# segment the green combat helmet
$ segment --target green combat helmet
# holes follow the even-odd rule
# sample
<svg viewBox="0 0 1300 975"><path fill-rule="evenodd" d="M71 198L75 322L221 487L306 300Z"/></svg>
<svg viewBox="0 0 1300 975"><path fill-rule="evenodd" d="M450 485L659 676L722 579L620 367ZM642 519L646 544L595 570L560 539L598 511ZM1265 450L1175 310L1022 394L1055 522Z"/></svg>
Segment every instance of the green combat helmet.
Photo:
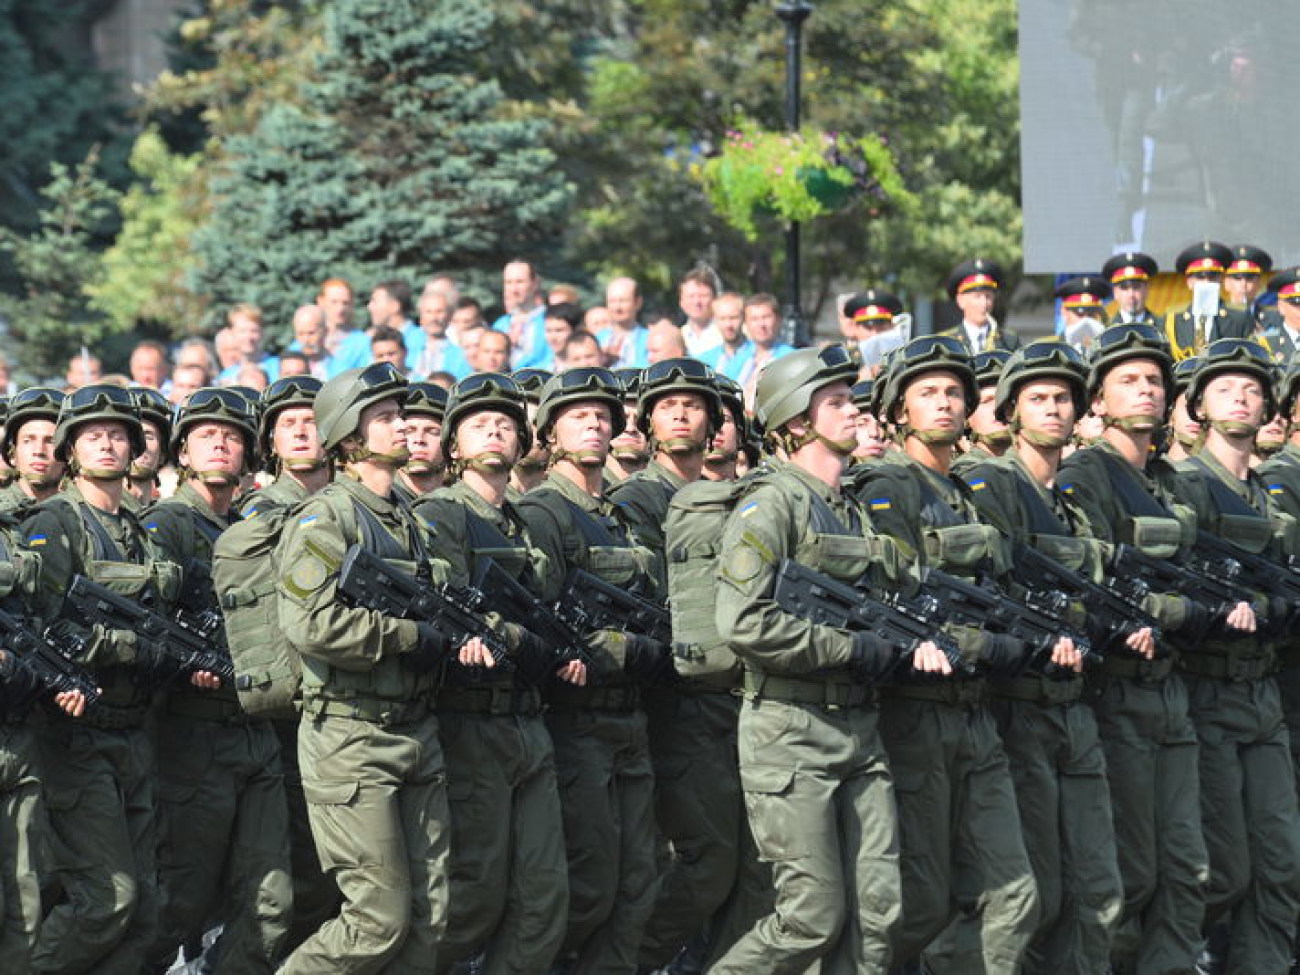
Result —
<svg viewBox="0 0 1300 975"><path fill-rule="evenodd" d="M957 376L964 390L968 413L978 405L979 397L975 374L970 357L962 343L954 337L945 335L930 335L914 338L893 353L886 369L877 380L879 412L880 419L892 422L895 409L901 404L906 389L914 379L925 373L940 370L952 372Z"/></svg>
<svg viewBox="0 0 1300 975"><path fill-rule="evenodd" d="M1277 386L1278 410L1286 417L1289 423L1297 397L1300 393L1300 360L1293 360L1291 364L1286 367Z"/></svg>
<svg viewBox="0 0 1300 975"><path fill-rule="evenodd" d="M1006 365L1011 357L1011 353L1003 349L995 349L976 353L971 360L971 366L975 374L977 386L981 389L990 386L995 386L998 382Z"/></svg>
<svg viewBox="0 0 1300 975"><path fill-rule="evenodd" d="M527 400L524 391L512 376L500 373L487 372L474 374L457 383L452 389L448 398L441 436L444 457L450 457L450 450L455 441L455 429L462 420L471 415L486 410L495 410L515 418L519 435L519 457L529 452L532 445L532 435L527 419Z"/></svg>
<svg viewBox="0 0 1300 975"><path fill-rule="evenodd" d="M429 417L443 424L447 407L449 395L446 389L436 384L422 381L408 383L405 409L406 415L420 415Z"/></svg>
<svg viewBox="0 0 1300 975"><path fill-rule="evenodd" d="M1199 410L1207 385L1213 377L1226 373L1242 373L1257 379L1263 387L1266 404L1265 421L1276 413L1275 387L1277 380L1277 370L1267 349L1253 340L1237 338L1222 338L1211 343L1200 353L1201 364L1192 377L1187 394L1187 412L1190 418L1198 422L1206 422Z"/></svg>
<svg viewBox="0 0 1300 975"><path fill-rule="evenodd" d="M1175 401L1178 396L1186 394L1191 384L1193 377L1202 364L1201 356L1189 356L1175 363L1173 369L1173 392L1172 397Z"/></svg>
<svg viewBox="0 0 1300 975"><path fill-rule="evenodd" d="M34 386L22 390L9 399L9 410L0 442L0 454L11 460L12 452L18 432L22 425L31 420L44 420L57 424L65 397L63 392L52 387Z"/></svg>
<svg viewBox="0 0 1300 975"><path fill-rule="evenodd" d="M651 434L651 414L657 400L671 393L695 393L703 398L709 418L709 435L718 432L724 424L723 407L716 376L711 368L694 358L682 357L663 360L644 369L641 373L636 418L637 428L648 438Z"/></svg>
<svg viewBox="0 0 1300 975"><path fill-rule="evenodd" d="M768 436L778 436L789 421L806 413L816 392L824 387L840 381L850 385L856 381L858 369L848 352L842 345L833 345L820 349L799 349L772 362L760 373L755 394L755 415Z"/></svg>
<svg viewBox="0 0 1300 975"><path fill-rule="evenodd" d="M314 376L298 375L278 379L261 393L258 426L258 442L262 458L270 462L273 457L273 436L276 422L281 413L290 408L313 408L315 399L324 384Z"/></svg>
<svg viewBox="0 0 1300 975"><path fill-rule="evenodd" d="M538 403L541 391L545 383L553 377L554 373L543 369L532 367L525 367L512 372L511 376L519 386L528 402L534 406Z"/></svg>
<svg viewBox="0 0 1300 975"><path fill-rule="evenodd" d="M134 458L145 452L145 443L139 410L130 391L120 386L100 383L83 386L65 397L58 416L54 448L56 460L68 462L71 452L71 444L79 427L93 421L113 421L125 424Z"/></svg>
<svg viewBox="0 0 1300 975"><path fill-rule="evenodd" d="M1082 416L1087 407L1086 393L1088 370L1081 355L1072 347L1053 338L1029 342L1010 356L1001 373L995 394L994 415L1002 423L1012 423L1011 415L1020 388L1027 382L1049 379L1062 380L1069 384L1073 396L1076 418Z"/></svg>
<svg viewBox="0 0 1300 975"><path fill-rule="evenodd" d="M222 423L238 429L244 442L244 466L247 471L255 468L258 436L258 417L256 409L246 396L230 388L207 387L197 390L177 409L169 444L173 456L178 457L187 435L195 426L209 422Z"/></svg>
<svg viewBox="0 0 1300 975"><path fill-rule="evenodd" d="M1167 405L1172 404L1174 384L1173 362L1168 345L1159 331L1150 325L1138 324L1119 324L1105 329L1094 339L1089 365L1087 395L1090 400L1096 397L1107 373L1118 364L1134 359L1150 359L1158 364L1164 376L1165 388L1169 396Z"/></svg>
<svg viewBox="0 0 1300 975"><path fill-rule="evenodd" d="M609 406L614 437L620 436L627 424L623 404L625 393L624 387L610 370L598 367L583 367L558 374L544 384L541 390L534 425L539 439L546 440L559 411L569 404L581 402L599 402Z"/></svg>
<svg viewBox="0 0 1300 975"><path fill-rule="evenodd" d="M406 399L407 381L390 363L380 362L366 367L347 370L327 381L317 395L313 407L316 420L318 435L325 450L335 453L343 441L357 432L362 412L368 407L386 399L395 398L404 404Z"/></svg>

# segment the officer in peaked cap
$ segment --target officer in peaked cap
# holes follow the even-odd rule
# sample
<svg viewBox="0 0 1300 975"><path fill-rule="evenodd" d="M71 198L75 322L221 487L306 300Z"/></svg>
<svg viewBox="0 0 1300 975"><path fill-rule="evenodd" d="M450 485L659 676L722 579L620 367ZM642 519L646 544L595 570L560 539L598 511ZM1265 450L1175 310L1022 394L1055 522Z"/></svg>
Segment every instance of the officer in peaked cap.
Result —
<svg viewBox="0 0 1300 975"><path fill-rule="evenodd" d="M1273 267L1271 254L1254 245L1243 244L1232 247L1232 259L1225 271L1224 288L1229 306L1234 309L1242 309L1251 317L1257 332L1261 333L1280 324L1280 314L1276 308L1256 306L1256 301L1265 290L1266 280Z"/></svg>
<svg viewBox="0 0 1300 975"><path fill-rule="evenodd" d="M1005 276L1001 266L982 257L960 263L949 275L946 284L947 293L962 312L962 322L958 327L946 332L955 336L965 344L970 354L1000 348L1013 352L1021 343L1018 336L1002 328L991 315L997 296L1005 281Z"/></svg>
<svg viewBox="0 0 1300 975"><path fill-rule="evenodd" d="M1276 362L1289 363L1300 349L1300 267L1285 270L1275 275L1268 285L1268 291L1276 296L1276 323L1264 332L1262 342L1271 353Z"/></svg>
<svg viewBox="0 0 1300 975"><path fill-rule="evenodd" d="M1145 324L1158 327L1156 316L1146 305L1151 280L1158 272L1158 265L1155 259L1142 252L1128 251L1114 255L1102 265L1101 274L1110 285L1116 302L1116 309L1107 324Z"/></svg>
<svg viewBox="0 0 1300 975"><path fill-rule="evenodd" d="M1229 307L1220 297L1217 308L1211 315L1195 316L1193 304L1170 311L1164 321L1165 334L1175 361L1195 354L1210 342L1226 337L1247 337L1254 331L1251 316L1243 310ZM1201 241L1184 249L1177 257L1176 266L1178 273L1184 275L1189 290L1194 290L1198 282L1207 281L1221 285L1226 271L1233 260L1233 251L1223 244L1212 241Z"/></svg>
<svg viewBox="0 0 1300 975"><path fill-rule="evenodd" d="M1083 276L1069 279L1059 285L1054 292L1055 299L1061 300L1065 327L1064 334L1066 342L1078 349L1085 349L1090 346L1093 338L1102 330L1105 319L1105 304L1111 295L1111 287L1103 278L1092 276Z"/></svg>

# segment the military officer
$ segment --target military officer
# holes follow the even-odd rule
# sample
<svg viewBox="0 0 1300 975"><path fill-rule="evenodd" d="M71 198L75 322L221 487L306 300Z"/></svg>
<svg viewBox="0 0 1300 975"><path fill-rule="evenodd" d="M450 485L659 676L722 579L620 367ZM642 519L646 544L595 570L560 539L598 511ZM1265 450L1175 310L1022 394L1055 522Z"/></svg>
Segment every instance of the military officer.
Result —
<svg viewBox="0 0 1300 975"><path fill-rule="evenodd" d="M1254 330L1253 320L1247 312L1229 307L1221 301L1219 291L1226 268L1232 261L1232 251L1223 244L1211 241L1202 241L1185 248L1178 256L1176 263L1178 273L1184 275L1188 288L1195 293L1200 288L1208 292L1208 298L1167 312L1164 323L1164 332L1175 361L1196 354L1209 342L1222 337L1248 337Z"/></svg>
<svg viewBox="0 0 1300 975"><path fill-rule="evenodd" d="M24 546L40 556L41 574L32 610L63 637L82 640L79 660L92 674L103 692L95 707L78 720L53 714L39 737L44 791L50 813L52 866L63 895L45 917L32 955L34 972L140 973L157 932L155 754L145 720L158 679L161 652L129 630L86 626L64 611L63 600L74 575L82 574L128 597L153 599L165 605L176 595L178 567L161 559L150 538L121 502L131 459L145 450L138 409L127 389L91 383L65 398L55 431L54 457L67 465L70 483L63 491L32 509L23 525Z"/></svg>
<svg viewBox="0 0 1300 975"><path fill-rule="evenodd" d="M440 964L444 967L480 952L479 970L486 973L546 973L565 936L568 899L567 867L553 744L543 722L541 690L516 668L502 673L487 654L449 663L436 699L448 772L451 821L450 916ZM448 465L450 484L416 502L414 513L433 527L432 553L448 562L450 582L466 586L488 558L527 587L540 593L539 576L549 568L528 542L522 519L507 495L512 465L529 450L531 438L523 392L509 375L476 372L451 388L442 431L442 454ZM518 652L546 655L535 636L507 626ZM586 679L582 663L566 664L565 676L573 682Z"/></svg>
<svg viewBox="0 0 1300 975"><path fill-rule="evenodd" d="M1096 335L1102 330L1105 315L1105 303L1111 295L1111 287L1106 281L1097 277L1083 276L1068 279L1056 287L1054 295L1061 303L1063 324L1062 339L1080 351L1087 351Z"/></svg>
<svg viewBox="0 0 1300 975"><path fill-rule="evenodd" d="M1013 352L1020 344L1020 336L1001 327L993 317L992 312L999 292L1005 280L1002 268L993 261L978 258L961 263L950 273L946 283L946 290L962 314L962 322L955 328L943 333L955 336L971 355L998 348Z"/></svg>
<svg viewBox="0 0 1300 975"><path fill-rule="evenodd" d="M777 904L709 970L715 973L800 973L820 959L826 971L885 972L890 964L890 932L899 919L898 841L890 772L878 730L876 680L892 668L894 650L873 633L841 631L782 611L771 595L780 560L790 558L851 584L869 572L881 587L899 581L900 554L890 540L869 536L870 524L864 509L841 490L841 480L856 442L856 408L850 386L858 370L842 346L795 351L765 369L755 391L758 417L785 457L741 503L724 528L718 561L717 629L743 663L745 698L739 725L740 771L751 830L762 858L772 864ZM950 665L930 640L917 647L916 669L944 673Z"/></svg>
<svg viewBox="0 0 1300 975"><path fill-rule="evenodd" d="M51 387L33 386L21 391L11 398L8 417L0 442L0 451L18 476L12 483L0 490L0 510L14 511L20 514L34 504L48 499L58 492L65 470L64 464L54 457L55 428L65 394Z"/></svg>
<svg viewBox="0 0 1300 975"><path fill-rule="evenodd" d="M349 547L358 544L408 574L443 572L443 566L430 564L425 530L396 499L392 489L397 471L407 458L403 412L407 382L390 363L342 372L324 385L312 405L321 444L342 466L343 474L303 503L285 525L279 552L279 623L301 655L303 704L298 746L303 785L319 858L342 892L342 909L290 955L282 970L289 973L360 971L427 972L438 969L438 947L445 933L447 906L448 813L445 769L431 697L437 671L449 650L445 636L428 623L393 618L346 603L337 593L338 570Z"/></svg>
<svg viewBox="0 0 1300 975"><path fill-rule="evenodd" d="M1247 244L1240 244L1231 248L1231 260L1225 269L1224 282L1225 297L1229 307L1247 312L1255 321L1255 302L1265 286L1265 277L1272 271L1273 263L1271 255L1260 247ZM1267 328L1272 322L1258 321L1260 328Z"/></svg>
<svg viewBox="0 0 1300 975"><path fill-rule="evenodd" d="M1107 324L1144 324L1155 327L1159 324L1155 315L1146 304L1152 280L1159 270L1156 260L1143 252L1127 251L1112 256L1101 267L1101 276L1110 284L1115 301L1115 308Z"/></svg>
<svg viewBox="0 0 1300 975"><path fill-rule="evenodd" d="M1292 361L1300 349L1300 267L1283 270L1269 281L1268 290L1276 295L1276 306L1277 320L1264 332L1263 343L1269 350L1276 362L1286 365Z"/></svg>

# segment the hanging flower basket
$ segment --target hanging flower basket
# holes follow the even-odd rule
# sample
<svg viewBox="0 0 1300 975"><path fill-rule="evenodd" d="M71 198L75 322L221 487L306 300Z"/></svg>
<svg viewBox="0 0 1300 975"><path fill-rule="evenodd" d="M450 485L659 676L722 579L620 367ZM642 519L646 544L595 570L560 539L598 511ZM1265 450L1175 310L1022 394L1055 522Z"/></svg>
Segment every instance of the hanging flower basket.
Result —
<svg viewBox="0 0 1300 975"><path fill-rule="evenodd" d="M804 222L835 212L863 198L899 200L908 196L885 141L872 134L861 138L809 129L796 133L771 132L745 127L729 132L720 154L708 160L699 171L702 184L715 210L730 225L741 231L749 240L757 240L759 215L772 214L788 222Z"/></svg>

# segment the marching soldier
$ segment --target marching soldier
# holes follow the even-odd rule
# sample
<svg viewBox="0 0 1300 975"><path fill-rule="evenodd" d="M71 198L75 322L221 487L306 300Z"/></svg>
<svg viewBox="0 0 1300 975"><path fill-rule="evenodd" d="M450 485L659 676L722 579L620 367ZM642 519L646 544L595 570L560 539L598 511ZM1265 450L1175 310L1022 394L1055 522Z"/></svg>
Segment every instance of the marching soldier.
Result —
<svg viewBox="0 0 1300 975"><path fill-rule="evenodd" d="M342 372L323 386L313 405L321 445L342 464L343 475L305 501L285 525L279 552L279 623L301 655L303 704L298 746L303 783L320 861L337 883L344 900L339 913L291 953L282 970L290 975L331 971L432 971L438 968L438 948L445 934L447 903L448 812L445 769L431 697L436 673L449 649L445 636L427 623L398 619L347 604L337 592L338 570L349 547L358 545L411 575L429 565L425 531L396 499L392 490L397 471L407 458L403 414L407 381L388 363Z"/></svg>
<svg viewBox="0 0 1300 975"><path fill-rule="evenodd" d="M979 917L977 957L953 957L951 971L1015 972L1036 922L1037 894L1025 847L1006 757L986 700L985 680L972 671L961 679L938 682L902 678L883 692L881 730L896 781L900 820L903 917L894 941L897 961L914 965L924 949L962 912ZM915 338L894 355L878 382L883 418L894 426L901 449L884 462L859 468L852 488L880 530L890 534L923 563L963 576L1003 575L1010 565L1003 539L994 527L976 524L975 510L961 482L950 474L956 446L977 398L970 358L957 340L943 335ZM964 627L954 631L972 667L1013 672L1022 667L1025 647L1010 636ZM1061 666L1078 667L1078 653L1067 638L1055 645L1053 660Z"/></svg>
<svg viewBox="0 0 1300 975"><path fill-rule="evenodd" d="M962 453L953 464L957 474L968 464L1001 456L1012 446L1012 437L1006 423L997 418L994 410L996 389L1005 364L1012 354L1000 348L972 356L971 366L975 373L979 397L978 404L968 418L970 448Z"/></svg>
<svg viewBox="0 0 1300 975"><path fill-rule="evenodd" d="M1192 356L1174 363L1172 392L1174 397L1173 405L1169 415L1169 422L1163 433L1166 455L1171 464L1187 459L1194 450L1201 432L1201 424L1190 416L1187 410L1187 393L1191 380L1201 363L1200 356Z"/></svg>
<svg viewBox="0 0 1300 975"><path fill-rule="evenodd" d="M436 699L448 772L451 823L450 912L441 969L481 951L483 973L546 973L565 936L568 892L563 826L552 743L541 716L541 690L514 669L508 673L493 669L491 656L483 655L449 663ZM523 392L509 375L479 372L459 382L450 393L442 433L442 454L448 465L451 484L417 502L413 512L434 528L432 552L448 563L450 583L465 586L488 558L531 590L541 590L537 575L548 570L525 536L523 520L507 496L512 464L529 450L531 438ZM509 638L521 654L537 653L538 638L508 624ZM565 676L574 681L585 679L581 663L566 664Z"/></svg>
<svg viewBox="0 0 1300 975"><path fill-rule="evenodd" d="M446 389L435 384L417 381L409 383L405 408L407 441L410 457L399 470L394 485L394 491L399 501L409 506L421 497L443 486L447 464L442 447L442 429L448 394Z"/></svg>
<svg viewBox="0 0 1300 975"><path fill-rule="evenodd" d="M54 445L56 424L64 398L64 393L50 387L34 386L22 390L10 399L8 416L0 442L0 451L17 475L13 482L0 490L0 510L21 513L35 504L47 500L58 492L65 470L65 465L54 457Z"/></svg>
<svg viewBox="0 0 1300 975"><path fill-rule="evenodd" d="M1151 282L1158 272L1158 264L1152 257L1141 252L1129 251L1111 256L1101 267L1101 275L1110 284L1115 301L1115 309L1107 324L1144 324L1156 328L1159 324L1155 315L1146 304Z"/></svg>
<svg viewBox="0 0 1300 975"><path fill-rule="evenodd" d="M171 461L168 451L171 438L172 404L158 391L149 387L132 387L130 391L140 412L146 448L144 453L133 460L126 487L125 503L142 508L159 499L160 484L159 477L160 470Z"/></svg>
<svg viewBox="0 0 1300 975"><path fill-rule="evenodd" d="M1222 919L1228 928L1223 970L1232 975L1286 971L1292 960L1296 920L1300 910L1300 826L1288 739L1274 669L1273 641L1288 637L1295 609L1271 603L1266 634L1209 632L1188 643L1179 661L1188 687L1189 709L1200 744L1200 790L1203 828L1210 861L1210 881L1206 891L1206 926ZM1174 483L1175 494L1197 514L1198 528L1246 552L1285 559L1300 554L1296 522L1280 512L1249 465L1255 433L1274 410L1272 361L1263 347L1246 339L1221 339L1207 346L1188 392L1188 412L1204 424L1201 449L1179 467Z"/></svg>
<svg viewBox="0 0 1300 975"><path fill-rule="evenodd" d="M889 540L869 536L869 520L861 506L841 490L841 480L856 441L856 409L850 386L858 370L842 346L794 351L763 371L755 395L758 417L786 456L742 502L726 523L719 554L716 618L719 634L743 661L745 697L739 724L740 772L751 831L762 858L772 864L777 904L709 970L718 975L756 972L801 973L820 958L827 971L886 972L890 962L890 933L899 918L898 837L891 776L879 732L876 681L892 664L893 649L873 633L840 630L784 612L771 597L779 562L787 557L851 584L870 571L877 585L891 585L899 579L900 554ZM914 667L943 673L950 666L932 641L918 647Z"/></svg>
<svg viewBox="0 0 1300 975"><path fill-rule="evenodd" d="M549 451L546 445L534 436L531 448L523 455L513 469L511 479L513 496L527 492L544 480L549 462ZM552 376L551 372L535 368L518 369L511 374L522 390L527 401L528 413L528 428L531 432L539 402L540 390Z"/></svg>
<svg viewBox="0 0 1300 975"><path fill-rule="evenodd" d="M161 916L160 935L152 955L160 968L174 958L178 945L197 942L212 919L222 922L215 972L271 973L292 914L287 807L278 741L268 721L245 715L233 687L208 674L202 686L180 684L168 689L158 724ZM177 493L147 510L143 520L159 550L187 574L207 579L201 592L190 578L182 583L195 590L191 612L220 613L210 578L214 546L221 533L238 518L232 501L242 477L254 466L258 421L252 404L232 390L207 388L194 392L178 410L169 446L183 478Z"/></svg>
<svg viewBox="0 0 1300 975"><path fill-rule="evenodd" d="M1103 752L1094 715L1083 699L1084 675L1066 672L1049 677L1037 674L991 679L995 712L1010 765L1027 848L1040 895L1039 922L1026 954L1023 972L1090 975L1107 969L1112 931L1120 917L1122 898ZM1016 543L1032 545L1068 567L1092 577L1099 571L1103 558L1078 512L1056 488L1055 477L1076 418L1086 407L1086 368L1079 353L1065 344L1050 340L1030 342L1013 354L998 385L995 409L1015 436L1014 447L1000 459L971 465L963 473L981 516ZM1151 629L1144 628L1127 637L1128 647L1134 654L1153 651Z"/></svg>
<svg viewBox="0 0 1300 975"><path fill-rule="evenodd" d="M614 438L606 466L607 484L611 486L624 480L632 474L644 469L650 460L650 456L644 435L636 425L636 419L641 369L621 368L612 371L622 390L623 402L623 418L621 432Z"/></svg>
<svg viewBox="0 0 1300 975"><path fill-rule="evenodd" d="M1159 645L1151 656L1135 660L1112 654L1104 660L1100 692L1093 700L1106 756L1125 906L1111 953L1118 973L1190 972L1195 964L1204 902L1202 888L1208 873L1207 855L1201 830L1195 730L1188 715L1187 692L1168 647ZM1061 465L1057 483L1084 512L1090 529L1103 541L1128 545L1154 560L1171 558L1184 546L1186 514L1176 510L1167 485L1173 471L1155 452L1152 443L1165 418L1167 392L1173 387L1173 364L1161 333L1147 326L1113 326L1097 337L1087 386L1093 410L1106 424L1101 441L1070 455ZM1156 592L1148 609L1166 632L1195 636L1211 623L1209 609L1175 593ZM1251 608L1243 602L1213 623L1248 630L1255 625Z"/></svg>
<svg viewBox="0 0 1300 975"><path fill-rule="evenodd" d="M574 975L602 972L636 972L638 951L657 891L653 810L653 774L637 676L653 679L671 667L667 648L644 636L604 628L591 635L588 645L596 660L585 687L553 682L546 688L547 724L554 742L564 820L570 890L568 928L560 960L572 963ZM608 369L588 367L559 373L542 387L535 433L550 445L552 461L549 477L517 502L533 544L542 551L550 568L542 589L548 603L563 597L562 582L571 568L580 568L616 586L644 586L650 578L650 552L634 543L618 507L605 495L604 478L611 442L623 429L624 388Z"/></svg>
<svg viewBox="0 0 1300 975"><path fill-rule="evenodd" d="M1221 301L1218 291L1226 269L1232 261L1232 253L1225 245L1210 241L1203 241L1186 248L1179 254L1176 263L1178 273L1184 275L1188 288L1195 293L1198 285L1215 285L1207 311L1203 314L1195 302L1167 313L1163 329L1173 357L1177 361L1200 352L1208 343L1223 337L1248 337L1254 330L1253 321L1247 312L1231 308Z"/></svg>
<svg viewBox="0 0 1300 975"><path fill-rule="evenodd" d="M44 919L33 954L33 971L140 974L157 933L155 754L145 723L161 662L158 649L128 630L85 626L62 607L73 576L83 575L129 597L169 601L177 594L178 567L162 560L142 527L121 503L131 459L145 450L139 412L128 390L103 383L78 388L64 400L55 432L54 457L67 465L71 483L58 495L32 509L24 524L24 546L40 556L41 576L32 609L70 643L81 640L80 662L92 673L103 693L95 707L78 720L53 714L39 736L43 785L50 814L52 865L63 894Z"/></svg>
<svg viewBox="0 0 1300 975"><path fill-rule="evenodd" d="M995 349L1014 351L1021 343L1018 335L1002 328L991 315L1005 276L1000 266L994 262L981 258L960 263L950 274L946 283L946 291L962 313L962 322L955 328L940 334L955 336L971 355Z"/></svg>

